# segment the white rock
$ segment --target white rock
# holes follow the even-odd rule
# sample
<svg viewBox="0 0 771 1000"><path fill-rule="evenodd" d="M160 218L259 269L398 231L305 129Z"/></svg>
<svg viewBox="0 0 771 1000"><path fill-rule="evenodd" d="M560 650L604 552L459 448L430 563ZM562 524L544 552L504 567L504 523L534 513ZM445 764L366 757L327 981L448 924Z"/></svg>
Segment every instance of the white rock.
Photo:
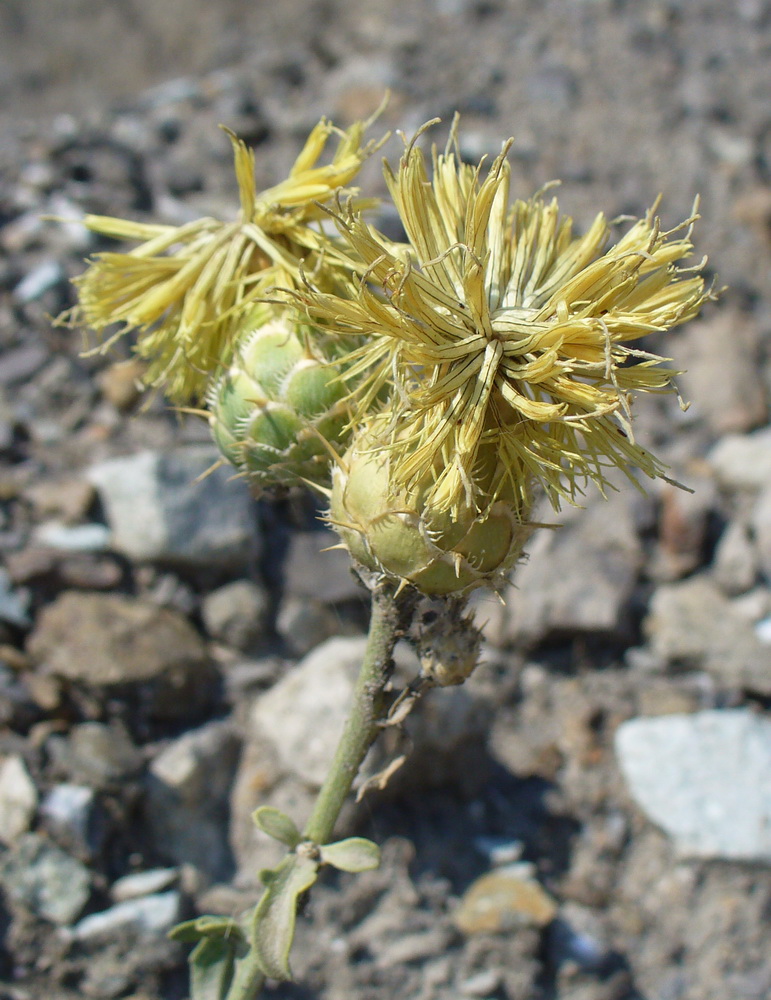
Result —
<svg viewBox="0 0 771 1000"><path fill-rule="evenodd" d="M256 702L252 711L251 723L254 730L275 745L285 770L301 775L309 784L319 787L323 781L347 716L356 676L362 661L366 645L366 637L337 638L324 642L303 659L299 665Z"/></svg>
<svg viewBox="0 0 771 1000"><path fill-rule="evenodd" d="M157 868L127 875L117 880L111 887L110 894L116 903L144 897L152 894L156 894L168 888L176 882L179 876L179 870L175 868Z"/></svg>
<svg viewBox="0 0 771 1000"><path fill-rule="evenodd" d="M636 719L623 723L616 732L616 750L619 762L633 798L651 820L672 837L677 851L683 856L771 862L771 721L744 709Z"/></svg>
<svg viewBox="0 0 771 1000"><path fill-rule="evenodd" d="M46 822L47 828L81 849L87 849L89 845L89 829L94 811L95 793L93 789L87 786L68 783L62 783L54 786L45 797L41 805L40 813Z"/></svg>
<svg viewBox="0 0 771 1000"><path fill-rule="evenodd" d="M121 902L106 910L87 916L78 923L73 930L73 936L81 942L120 938L131 932L150 937L159 936L167 932L179 921L181 906L181 897L177 890L170 891Z"/></svg>
<svg viewBox="0 0 771 1000"><path fill-rule="evenodd" d="M95 552L102 551L108 547L110 542L110 530L105 524L93 523L71 526L55 521L51 521L43 524L33 531L33 537L36 542L61 550L81 552Z"/></svg>
<svg viewBox="0 0 771 1000"><path fill-rule="evenodd" d="M36 789L22 758L14 754L0 763L0 840L8 846L29 829L37 808L38 798Z"/></svg>

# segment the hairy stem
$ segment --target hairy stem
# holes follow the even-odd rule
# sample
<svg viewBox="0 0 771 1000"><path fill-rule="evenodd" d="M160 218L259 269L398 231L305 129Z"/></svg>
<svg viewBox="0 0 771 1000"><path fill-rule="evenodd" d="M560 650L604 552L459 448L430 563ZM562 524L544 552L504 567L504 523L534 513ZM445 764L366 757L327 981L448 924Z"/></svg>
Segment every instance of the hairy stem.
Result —
<svg viewBox="0 0 771 1000"><path fill-rule="evenodd" d="M330 841L339 815L367 753L378 735L379 727L389 709L386 688L393 669L392 655L395 644L408 626L412 614L414 598L412 592L404 591L397 595L393 587L382 585L372 590L372 609L366 650L354 692L352 705L327 776L317 798L304 832L304 837L320 846ZM227 1000L256 1000L266 980L257 961L256 949L252 948L237 964L234 978L227 995Z"/></svg>
<svg viewBox="0 0 771 1000"><path fill-rule="evenodd" d="M368 751L378 735L380 724L388 709L385 688L393 670L392 653L397 640L407 625L412 606L411 595L403 591L397 598L391 588L381 587L373 592L371 617L367 647L353 696L353 703L328 774L316 800L311 816L303 834L318 845L330 841L339 814Z"/></svg>

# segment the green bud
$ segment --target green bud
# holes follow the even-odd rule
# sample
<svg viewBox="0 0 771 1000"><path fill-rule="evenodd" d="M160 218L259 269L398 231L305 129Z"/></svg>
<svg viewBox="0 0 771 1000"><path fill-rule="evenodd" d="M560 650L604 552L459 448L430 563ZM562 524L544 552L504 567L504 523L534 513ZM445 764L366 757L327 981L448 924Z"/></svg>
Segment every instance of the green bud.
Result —
<svg viewBox="0 0 771 1000"><path fill-rule="evenodd" d="M209 397L210 421L213 437L224 457L244 473L257 492L276 487L294 487L304 480L323 486L329 481L330 443L338 448L346 435L349 413L345 400L346 388L322 351L326 343L318 336L311 342L311 334L283 314L261 322L242 342L227 373L214 387Z"/></svg>
<svg viewBox="0 0 771 1000"><path fill-rule="evenodd" d="M386 448L378 449L371 438L352 446L334 470L329 519L356 562L369 570L393 580L409 583L426 595L462 594L480 586L501 587L520 555L532 528L518 517L513 506L501 500L493 501L483 513L466 507L454 512L440 511L426 505L427 488L416 491L394 488L391 470L392 453Z"/></svg>

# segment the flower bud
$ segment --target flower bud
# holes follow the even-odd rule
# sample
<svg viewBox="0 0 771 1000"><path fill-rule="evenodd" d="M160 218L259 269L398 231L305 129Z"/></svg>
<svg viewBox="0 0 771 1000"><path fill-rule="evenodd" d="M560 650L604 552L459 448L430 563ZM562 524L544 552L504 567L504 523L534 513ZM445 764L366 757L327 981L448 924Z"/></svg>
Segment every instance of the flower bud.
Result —
<svg viewBox="0 0 771 1000"><path fill-rule="evenodd" d="M210 393L210 424L215 441L224 457L243 472L258 492L268 488L297 486L303 479L322 486L329 478L330 451L326 443L338 443L345 435L349 414L344 399L346 390L336 371L319 352L317 343L311 350L310 337L286 317L278 315L260 324L241 344L228 371Z"/></svg>
<svg viewBox="0 0 771 1000"><path fill-rule="evenodd" d="M439 510L425 503L429 489L425 487L413 491L395 487L391 467L394 454L386 446L378 448L376 438L367 437L353 444L333 472L329 520L356 561L365 568L393 580L411 584L425 595L462 594L480 586L501 587L520 554L532 530L505 500L494 500L482 511L462 506L453 511Z"/></svg>

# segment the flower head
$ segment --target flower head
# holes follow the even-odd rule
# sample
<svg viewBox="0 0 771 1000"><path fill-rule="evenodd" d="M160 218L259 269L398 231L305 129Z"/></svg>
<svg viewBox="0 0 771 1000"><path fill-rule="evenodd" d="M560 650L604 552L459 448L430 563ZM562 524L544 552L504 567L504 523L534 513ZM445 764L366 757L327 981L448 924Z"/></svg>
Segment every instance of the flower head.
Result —
<svg viewBox="0 0 771 1000"><path fill-rule="evenodd" d="M79 301L74 310L59 319L74 325L81 325L99 332L116 323L122 326L100 349L132 329L139 333L137 352L149 361L146 382L163 386L173 402L201 401L211 375L231 362L235 334L255 302L276 285L292 287L299 281L301 260L307 269L326 272L319 280L324 288L334 281L326 264L330 241L313 225L323 212L320 206L353 181L363 161L380 144L362 141L367 122L358 122L343 133L324 118L312 130L286 181L259 194L254 181L254 153L231 133L241 210L232 223L205 218L180 226L145 224L89 214L84 220L88 229L113 238L138 242L138 246L126 253L106 252L94 254L86 271L75 280ZM328 165L318 163L332 135L338 135L337 147Z"/></svg>
<svg viewBox="0 0 771 1000"><path fill-rule="evenodd" d="M500 496L524 513L530 501L532 482L539 480L556 506L562 496L573 501L590 479L605 488L608 469L638 467L651 477L663 475L663 465L634 441L630 421L630 392L666 391L674 375L662 357L626 345L651 333L669 329L694 317L709 294L698 271L677 266L692 253L690 234L695 215L673 231L663 232L653 209L607 251L610 226L600 214L583 236L575 236L570 218L560 217L556 200L509 201L508 143L488 168L465 165L451 148L434 156L432 177L414 140L407 145L396 172L386 165L386 180L410 243L394 246L350 206L336 215L338 228L365 277L349 283L346 296L307 286L298 293L310 316L340 334L369 334L366 344L352 352L350 375L362 379L354 391L364 421L383 387L393 381L389 443L395 487L425 492L426 503L440 510L485 509Z"/></svg>

